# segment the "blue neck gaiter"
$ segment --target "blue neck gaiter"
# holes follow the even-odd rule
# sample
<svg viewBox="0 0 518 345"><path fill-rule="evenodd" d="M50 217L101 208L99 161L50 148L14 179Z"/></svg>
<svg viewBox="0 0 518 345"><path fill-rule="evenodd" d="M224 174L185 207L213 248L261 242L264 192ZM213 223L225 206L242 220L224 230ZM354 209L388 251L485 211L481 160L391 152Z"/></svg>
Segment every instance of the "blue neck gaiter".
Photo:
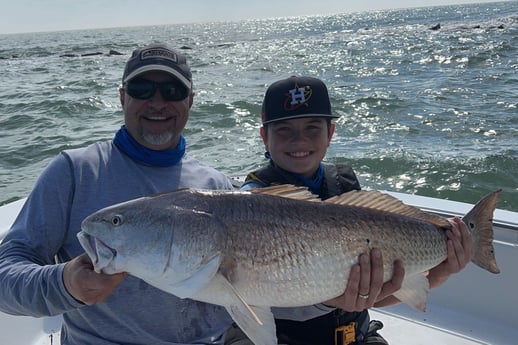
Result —
<svg viewBox="0 0 518 345"><path fill-rule="evenodd" d="M172 166L176 164L181 160L185 153L186 142L183 135L181 135L179 143L176 148L160 151L147 148L138 143L126 130L125 126L122 126L117 132L113 142L120 150L133 159L143 164L151 166L166 167Z"/></svg>
<svg viewBox="0 0 518 345"><path fill-rule="evenodd" d="M302 175L298 174L294 174L304 185L308 187L313 194L319 195L321 190L323 180L324 176L324 166L321 162L317 171L314 178L307 178Z"/></svg>

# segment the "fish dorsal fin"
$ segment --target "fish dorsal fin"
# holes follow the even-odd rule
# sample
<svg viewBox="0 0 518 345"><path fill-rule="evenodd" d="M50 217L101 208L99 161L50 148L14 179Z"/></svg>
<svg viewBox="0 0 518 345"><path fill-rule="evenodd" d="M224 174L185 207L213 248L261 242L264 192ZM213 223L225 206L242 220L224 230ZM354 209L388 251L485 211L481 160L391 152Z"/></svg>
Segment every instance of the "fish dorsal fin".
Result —
<svg viewBox="0 0 518 345"><path fill-rule="evenodd" d="M296 200L319 202L323 201L317 195L313 194L309 191L307 187L301 186L303 187L296 186L289 184L285 184L281 185L277 185L261 188L253 189L249 191L256 194L262 194L273 195Z"/></svg>
<svg viewBox="0 0 518 345"><path fill-rule="evenodd" d="M419 208L405 204L400 200L390 195L374 190L354 190L328 199L323 202L327 203L343 205L379 211L387 212L392 214L410 217L428 222L442 228L450 228L451 226L448 220L442 217L421 211Z"/></svg>

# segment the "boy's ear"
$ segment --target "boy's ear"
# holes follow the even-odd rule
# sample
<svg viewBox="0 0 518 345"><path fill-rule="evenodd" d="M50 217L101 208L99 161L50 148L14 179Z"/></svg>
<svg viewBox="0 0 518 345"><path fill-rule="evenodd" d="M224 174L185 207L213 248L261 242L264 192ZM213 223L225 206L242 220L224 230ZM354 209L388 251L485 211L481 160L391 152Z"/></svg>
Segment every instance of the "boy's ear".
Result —
<svg viewBox="0 0 518 345"><path fill-rule="evenodd" d="M119 89L119 99L122 107L123 105L124 107L125 95L125 91L121 86Z"/></svg>
<svg viewBox="0 0 518 345"><path fill-rule="evenodd" d="M331 123L330 127L329 125L328 140L328 145L329 145L334 133L335 129L335 124L333 123Z"/></svg>
<svg viewBox="0 0 518 345"><path fill-rule="evenodd" d="M267 132L264 126L260 127L260 135L262 139L265 146L267 146Z"/></svg>

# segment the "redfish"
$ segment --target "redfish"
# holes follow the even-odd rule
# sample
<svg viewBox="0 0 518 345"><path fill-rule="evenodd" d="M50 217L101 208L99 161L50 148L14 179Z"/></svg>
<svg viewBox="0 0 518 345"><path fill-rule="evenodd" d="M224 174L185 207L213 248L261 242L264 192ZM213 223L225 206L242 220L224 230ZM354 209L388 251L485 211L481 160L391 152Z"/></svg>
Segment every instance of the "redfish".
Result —
<svg viewBox="0 0 518 345"><path fill-rule="evenodd" d="M317 304L341 295L345 290L351 266L357 263L359 255L378 247L383 253L385 281L391 279L394 260L402 259L405 269L403 287L395 294L401 301L423 311L425 307L428 282L423 273L447 259L447 238L444 231L452 227L446 218L423 212L417 208L406 205L392 196L375 191L354 191L322 201L311 195L305 189L291 186L278 186L250 191L205 191L185 189L133 200L99 210L84 220L78 238L92 261L96 271L108 274L127 272L158 288L182 298L187 298L224 306L235 321L256 345L277 345L274 318L269 307L293 307ZM483 198L463 219L472 235L475 251L473 262L492 273L499 273L492 244L492 218L500 190Z"/></svg>

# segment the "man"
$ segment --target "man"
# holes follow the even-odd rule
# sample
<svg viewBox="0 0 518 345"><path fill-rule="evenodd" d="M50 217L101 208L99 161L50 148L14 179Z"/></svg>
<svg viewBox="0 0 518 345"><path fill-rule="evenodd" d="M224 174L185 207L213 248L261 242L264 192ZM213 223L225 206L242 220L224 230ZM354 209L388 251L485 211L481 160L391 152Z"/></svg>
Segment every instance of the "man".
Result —
<svg viewBox="0 0 518 345"><path fill-rule="evenodd" d="M327 88L321 80L311 77L297 77L293 76L273 83L267 90L264 98L261 118L263 126L259 130L270 162L262 168L249 174L241 189L246 190L278 184L292 184L300 186L306 186L314 193L325 199L353 190L360 190L360 185L352 168L347 165L336 165L322 162L329 146L335 129L332 119L338 117L332 114L330 101ZM297 308L278 308L273 311L276 318L277 334L280 343L292 345L323 345L335 343L335 331L342 335L354 334L340 343L346 343L350 340L356 344L388 344L376 331L382 326L378 321L369 322L368 308L375 306L385 306L399 302L392 294L400 288L405 273L400 261L394 264L394 275L389 282L383 284L382 252L375 248L369 253L364 253L359 258L359 264L352 267L346 289L343 295L319 305ZM448 232L448 260L430 271L428 277L431 288L441 285L451 274L459 271L470 261L472 249L471 237L465 225L459 218L452 220L453 230Z"/></svg>
<svg viewBox="0 0 518 345"><path fill-rule="evenodd" d="M136 278L123 273L113 275L97 274L76 238L82 220L91 213L109 205L148 195L180 188L232 189L232 184L224 175L199 163L185 153L185 139L182 135L194 97L191 72L184 55L160 43L135 50L126 65L120 90L120 99L124 115L124 124L111 141L99 142L84 148L64 151L55 158L42 173L21 212L0 246L0 311L16 315L45 316L63 314L61 345L88 344L223 344L224 333L233 323L224 308L187 299L181 299L161 291Z"/></svg>

